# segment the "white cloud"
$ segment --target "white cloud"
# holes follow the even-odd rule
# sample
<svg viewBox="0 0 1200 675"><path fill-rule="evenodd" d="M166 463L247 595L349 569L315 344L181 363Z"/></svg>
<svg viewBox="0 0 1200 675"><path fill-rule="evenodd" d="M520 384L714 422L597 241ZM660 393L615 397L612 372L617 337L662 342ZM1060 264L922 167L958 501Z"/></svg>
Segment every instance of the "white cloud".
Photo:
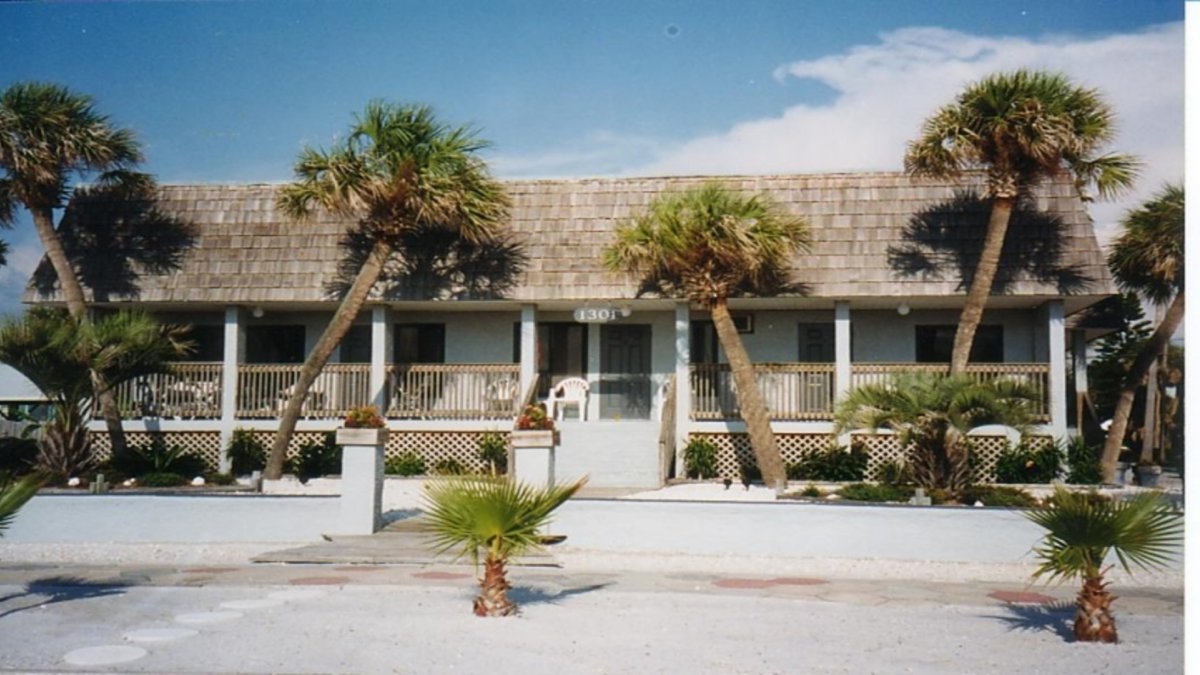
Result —
<svg viewBox="0 0 1200 675"><path fill-rule="evenodd" d="M1135 33L1090 37L1056 35L1038 38L977 36L938 28L907 28L880 35L878 43L858 46L838 54L786 64L776 69L775 78L785 84L789 78L814 79L837 92L828 104L792 106L775 117L745 121L722 133L693 139L663 152L650 162L631 161L626 173L647 175L816 172L900 169L906 141L916 135L923 119L954 96L964 85L992 72L1028 67L1061 71L1080 84L1098 88L1118 113L1118 137L1112 148L1138 155L1146 164L1136 190L1119 201L1095 204L1091 210L1105 240L1122 213L1154 193L1165 182L1183 179L1183 25L1178 23L1152 27Z"/></svg>
<svg viewBox="0 0 1200 675"><path fill-rule="evenodd" d="M587 175L610 175L626 172L631 165L652 161L667 150L662 143L648 137L623 135L604 130L593 132L570 149L524 154L495 153L488 156L488 163L497 174L506 178L530 177L545 178L572 177Z"/></svg>

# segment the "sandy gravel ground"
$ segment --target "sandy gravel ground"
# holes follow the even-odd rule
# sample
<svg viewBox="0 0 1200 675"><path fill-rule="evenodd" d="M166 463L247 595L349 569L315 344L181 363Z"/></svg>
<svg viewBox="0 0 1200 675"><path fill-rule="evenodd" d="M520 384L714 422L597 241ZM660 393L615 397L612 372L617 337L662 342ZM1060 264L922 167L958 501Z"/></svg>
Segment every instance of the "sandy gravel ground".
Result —
<svg viewBox="0 0 1200 675"><path fill-rule="evenodd" d="M121 672L238 673L712 673L917 673L925 675L1071 673L1161 674L1182 672L1182 618L1177 615L1121 615L1122 645L1071 644L1063 636L1068 613L987 605L935 605L899 601L877 606L858 604L850 596L834 603L805 597L764 597L742 592L623 592L584 582L558 587L518 587L514 595L525 603L522 616L510 619L477 619L469 613L471 586L401 587L360 586L313 589L320 596L265 604L218 623L187 626L197 633L171 641L139 645L147 651L142 658L116 666ZM223 603L268 600L280 587L138 588L105 597L82 598L22 611L10 601L0 607L0 666L16 671L75 670L63 657L82 647L131 645L125 636L138 629L180 627L179 614L219 610Z"/></svg>

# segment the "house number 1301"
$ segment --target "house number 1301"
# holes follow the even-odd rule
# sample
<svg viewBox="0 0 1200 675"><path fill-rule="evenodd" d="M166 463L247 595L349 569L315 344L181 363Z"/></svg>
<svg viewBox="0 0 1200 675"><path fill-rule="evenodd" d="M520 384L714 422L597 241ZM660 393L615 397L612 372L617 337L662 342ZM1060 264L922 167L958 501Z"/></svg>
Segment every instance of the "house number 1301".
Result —
<svg viewBox="0 0 1200 675"><path fill-rule="evenodd" d="M588 323L600 323L617 321L628 315L619 308L613 307L586 307L575 309L573 314L575 322Z"/></svg>

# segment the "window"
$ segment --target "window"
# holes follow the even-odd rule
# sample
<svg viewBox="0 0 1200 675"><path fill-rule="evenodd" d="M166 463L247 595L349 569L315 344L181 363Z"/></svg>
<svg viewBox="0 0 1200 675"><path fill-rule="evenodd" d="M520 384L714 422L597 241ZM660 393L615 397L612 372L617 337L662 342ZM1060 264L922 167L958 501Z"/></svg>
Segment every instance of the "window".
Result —
<svg viewBox="0 0 1200 675"><path fill-rule="evenodd" d="M690 363L694 364L707 363L718 363L719 347L714 324L707 320L690 321Z"/></svg>
<svg viewBox="0 0 1200 675"><path fill-rule="evenodd" d="M371 359L371 325L352 325L343 338L339 346L339 360L343 363L369 363Z"/></svg>
<svg viewBox="0 0 1200 675"><path fill-rule="evenodd" d="M303 363L305 356L305 327L301 325L269 325L267 326L249 326L246 331L246 355L248 363Z"/></svg>
<svg viewBox="0 0 1200 675"><path fill-rule="evenodd" d="M393 342L393 358L395 363L445 363L445 324L429 324L397 324L394 329Z"/></svg>
<svg viewBox="0 0 1200 675"><path fill-rule="evenodd" d="M193 349L184 359L190 361L212 362L217 361L223 361L224 327L220 325L193 325L188 332L186 339L192 343Z"/></svg>
<svg viewBox="0 0 1200 675"><path fill-rule="evenodd" d="M957 325L946 325L924 326L916 325L916 361L920 363L945 363L950 362ZM980 325L977 329L969 360L973 362L988 363L1000 363L1004 362L1003 335L1003 327L999 325Z"/></svg>

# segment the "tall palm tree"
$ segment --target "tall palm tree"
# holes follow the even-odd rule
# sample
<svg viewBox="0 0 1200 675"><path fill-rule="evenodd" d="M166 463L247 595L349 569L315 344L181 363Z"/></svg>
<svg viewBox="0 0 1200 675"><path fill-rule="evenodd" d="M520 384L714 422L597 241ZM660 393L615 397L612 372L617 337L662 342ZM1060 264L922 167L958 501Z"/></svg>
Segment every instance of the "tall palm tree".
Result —
<svg viewBox="0 0 1200 675"><path fill-rule="evenodd" d="M1024 431L1033 422L1033 405L1037 400L1036 394L1022 383L1005 380L977 381L968 376L919 373L896 374L888 383L866 385L853 390L838 404L835 413L835 433L864 428L874 431L885 428L897 433L901 446L907 448L908 463L918 484L927 489L943 489L956 497L972 481L967 433L973 428L990 424L1000 424Z"/></svg>
<svg viewBox="0 0 1200 675"><path fill-rule="evenodd" d="M729 361L741 414L745 421L754 457L768 487L786 482L786 474L752 364L731 317L727 302L732 296L773 294L786 287L793 254L807 249L809 242L808 226L800 219L785 213L765 195L745 196L713 182L680 193L661 195L649 207L647 212L617 226L615 241L604 250L603 262L610 271L632 273L642 278L644 287L654 287L667 296L686 298L710 310L719 341Z"/></svg>
<svg viewBox="0 0 1200 675"><path fill-rule="evenodd" d="M1079 192L1092 185L1105 198L1133 184L1137 163L1129 154L1097 154L1115 136L1114 114L1096 90L1077 86L1061 75L1037 71L1021 70L995 74L968 86L952 104L942 107L924 122L920 137L908 144L904 162L910 174L957 180L968 170L985 169L987 174L985 193L991 200L991 210L983 246L960 317L952 353L951 373L965 373L973 341L995 279L1010 218L1017 201L1044 180L1065 174L1073 177Z"/></svg>
<svg viewBox="0 0 1200 675"><path fill-rule="evenodd" d="M183 339L187 328L159 324L147 315L133 312L120 312L89 323L55 309L36 308L0 327L0 362L8 364L30 380L54 406L54 418L44 426L38 462L39 468L59 478L89 468L93 461L86 430L91 402L122 383L143 375L164 372L170 362L186 355L192 346ZM109 389L98 391L97 381Z"/></svg>
<svg viewBox="0 0 1200 675"><path fill-rule="evenodd" d="M1118 635L1111 607L1114 598L1107 588L1105 559L1112 553L1126 572L1132 572L1131 564L1147 570L1163 566L1182 541L1182 518L1157 493L1142 493L1126 501L1114 501L1086 493L1075 493L1057 486L1055 493L1046 506L1026 512L1029 519L1047 530L1042 546L1033 549L1041 564L1034 573L1035 578L1048 576L1049 580L1082 578L1083 584L1078 596L1074 630L1075 638L1080 641L1116 643Z"/></svg>
<svg viewBox="0 0 1200 675"><path fill-rule="evenodd" d="M368 104L363 114L356 117L347 138L328 150L304 149L294 168L297 181L282 188L278 201L280 208L295 219L303 219L319 208L356 220L370 247L355 278L314 349L309 353L284 409L263 476L274 479L281 475L289 441L310 387L360 311L391 254L402 251L402 238L420 228L442 228L475 243L497 236L500 225L507 219L509 200L501 184L493 179L478 152L487 146L469 127L451 127L439 121L428 106L398 105L375 101Z"/></svg>
<svg viewBox="0 0 1200 675"><path fill-rule="evenodd" d="M63 207L71 191L72 179L93 181L100 186L141 191L149 189L154 183L148 176L134 170L142 160L139 144L130 130L117 127L106 117L95 110L91 97L73 92L60 85L37 82L24 82L11 85L0 94L0 224L11 224L18 204L30 211L38 235L57 277L68 310L74 318L87 322L87 301L76 270L65 251L54 222L54 209ZM119 412L106 386L98 381L96 389L101 393L100 406L115 450L124 450L125 442Z"/></svg>
<svg viewBox="0 0 1200 675"><path fill-rule="evenodd" d="M481 592L474 602L474 613L479 616L507 616L517 612L517 606L506 596L510 587L506 574L506 565L511 558L540 548L542 540L541 530L549 523L550 514L586 484L586 476L568 485L539 488L503 478L474 476L437 481L427 487L425 523L433 536L433 546L438 554L457 549L460 557L469 557L478 568L481 550L484 558L484 575L481 579Z"/></svg>
<svg viewBox="0 0 1200 675"><path fill-rule="evenodd" d="M1142 347L1127 374L1114 411L1112 424L1108 430L1101 462L1104 482L1112 482L1136 393L1154 360L1161 354L1182 321L1185 307L1184 266L1185 192L1181 185L1169 185L1140 207L1128 213L1122 224L1124 231L1112 243L1108 265L1122 291L1135 293L1148 302L1161 306L1170 303L1158 326Z"/></svg>

